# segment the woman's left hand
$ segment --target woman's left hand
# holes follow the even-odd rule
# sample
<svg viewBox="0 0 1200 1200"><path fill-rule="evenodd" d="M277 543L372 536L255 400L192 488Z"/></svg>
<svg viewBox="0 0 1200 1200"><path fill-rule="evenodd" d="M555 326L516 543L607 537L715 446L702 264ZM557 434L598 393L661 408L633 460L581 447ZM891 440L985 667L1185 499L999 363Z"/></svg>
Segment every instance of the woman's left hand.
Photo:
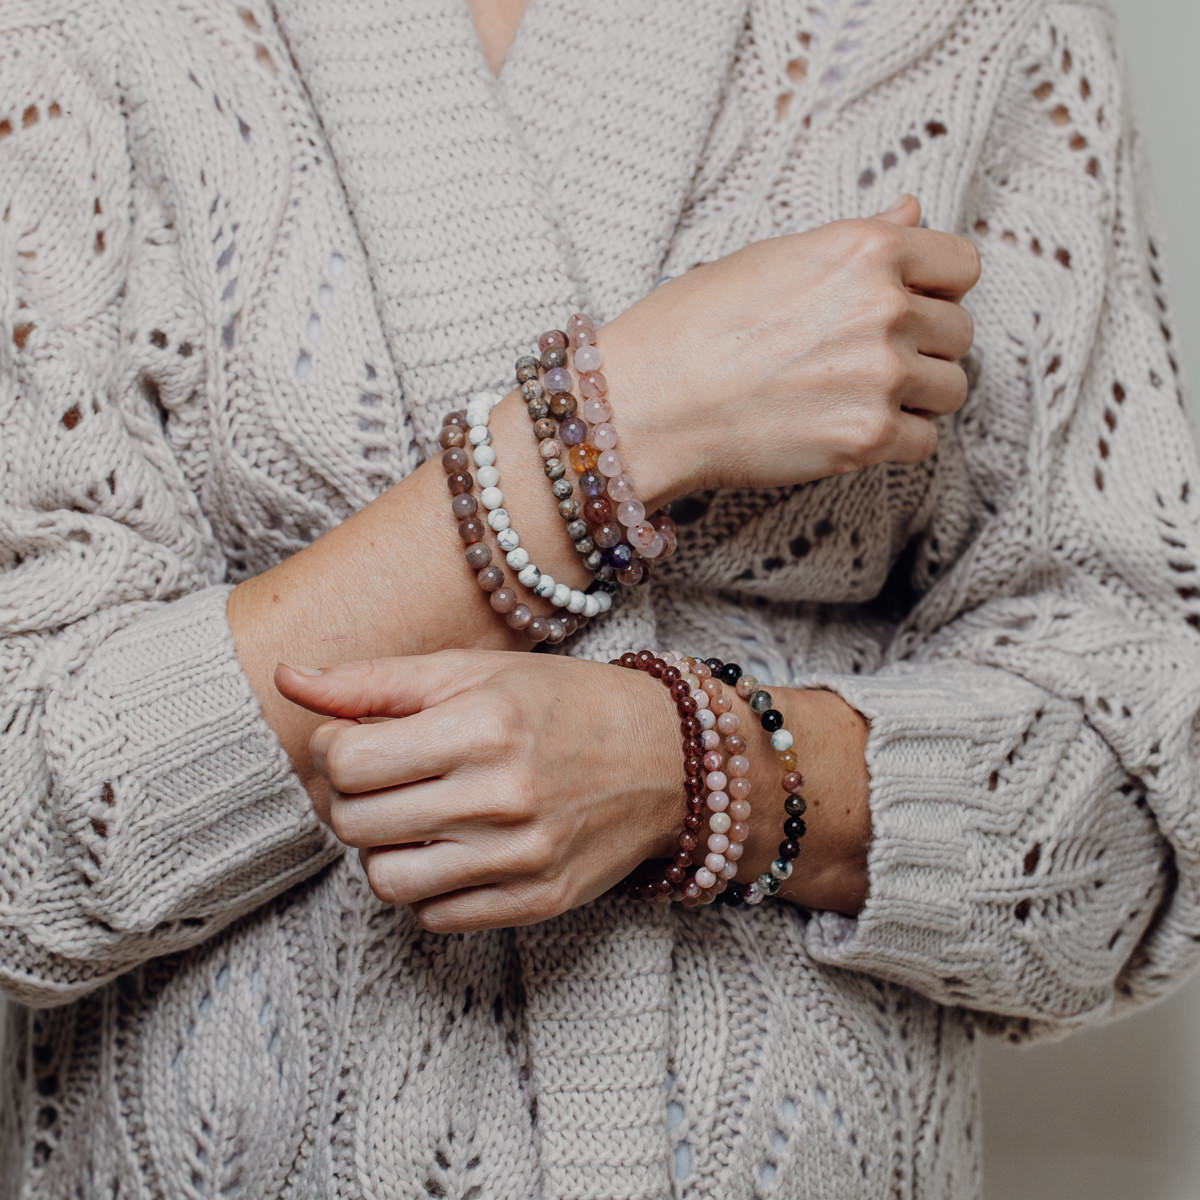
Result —
<svg viewBox="0 0 1200 1200"><path fill-rule="evenodd" d="M373 892L386 903L413 905L421 925L436 932L455 932L536 923L590 901L617 884L646 859L671 857L683 809L682 763L675 705L662 684L641 672L563 656L452 650L429 655L350 662L311 676L281 664L274 678L280 693L299 705L334 718L319 726L309 742L313 763L331 782L328 810L319 814L343 843L359 848Z"/></svg>

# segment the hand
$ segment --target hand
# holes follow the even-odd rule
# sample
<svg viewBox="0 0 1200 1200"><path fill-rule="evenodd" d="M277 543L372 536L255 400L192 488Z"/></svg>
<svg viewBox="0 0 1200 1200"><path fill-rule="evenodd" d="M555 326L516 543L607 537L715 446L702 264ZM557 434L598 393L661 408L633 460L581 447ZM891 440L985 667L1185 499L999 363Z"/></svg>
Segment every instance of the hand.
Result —
<svg viewBox="0 0 1200 1200"><path fill-rule="evenodd" d="M895 210L872 218L839 220L805 233L757 242L712 263L695 268L644 297L598 332L632 477L661 481L665 500L699 488L788 486L886 461L914 463L933 453L938 439L932 416L956 411L966 399L967 378L958 361L973 344L973 322L959 302L980 276L980 258L974 243L955 235L919 228L920 204L906 195Z"/></svg>
<svg viewBox="0 0 1200 1200"><path fill-rule="evenodd" d="M371 888L387 904L412 904L422 926L446 933L543 921L602 895L646 859L671 856L684 809L677 715L666 688L645 674L569 657L498 652L443 651L437 654L346 663L312 677L281 664L274 675L277 688L289 700L334 718L318 726L308 743L312 761L334 788L322 817L342 842L360 849ZM392 718L365 724L360 718Z"/></svg>

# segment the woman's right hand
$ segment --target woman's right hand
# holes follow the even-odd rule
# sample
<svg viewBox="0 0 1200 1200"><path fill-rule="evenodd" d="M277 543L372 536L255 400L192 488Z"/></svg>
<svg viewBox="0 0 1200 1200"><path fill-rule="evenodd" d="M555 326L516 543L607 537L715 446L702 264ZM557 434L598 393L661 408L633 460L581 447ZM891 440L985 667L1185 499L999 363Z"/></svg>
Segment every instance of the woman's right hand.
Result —
<svg viewBox="0 0 1200 1200"><path fill-rule="evenodd" d="M933 416L957 411L967 396L967 376L958 361L973 344L973 321L959 301L980 277L977 247L961 236L920 228L920 202L906 194L893 209L876 217L835 221L808 232L761 241L684 273L640 300L599 331L619 426L633 477L654 480L666 500L701 488L789 486L884 461L914 463L932 454L938 441Z"/></svg>

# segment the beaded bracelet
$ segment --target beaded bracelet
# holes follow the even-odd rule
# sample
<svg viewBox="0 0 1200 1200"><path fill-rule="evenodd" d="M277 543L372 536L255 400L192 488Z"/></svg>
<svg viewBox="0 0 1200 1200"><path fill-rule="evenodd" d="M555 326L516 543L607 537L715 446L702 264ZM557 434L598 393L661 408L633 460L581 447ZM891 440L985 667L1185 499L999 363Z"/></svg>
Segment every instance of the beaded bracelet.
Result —
<svg viewBox="0 0 1200 1200"><path fill-rule="evenodd" d="M509 517L497 534L497 542L506 555L507 564L518 572L517 578L521 584L556 607L589 619L611 607L611 597L604 593L591 595L556 580L533 563ZM466 416L469 427L467 437L473 448L472 454L478 468L476 479L483 489L478 500L490 513L507 511L503 508L504 497L499 485L500 478L488 423L492 408L504 398L501 394L484 392L474 395L467 407Z"/></svg>

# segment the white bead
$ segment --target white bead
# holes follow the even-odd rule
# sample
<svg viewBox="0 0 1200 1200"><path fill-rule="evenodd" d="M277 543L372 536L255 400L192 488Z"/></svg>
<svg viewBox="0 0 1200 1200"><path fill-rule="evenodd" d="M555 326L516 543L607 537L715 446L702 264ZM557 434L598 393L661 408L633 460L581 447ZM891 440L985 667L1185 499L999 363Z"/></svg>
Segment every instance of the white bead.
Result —
<svg viewBox="0 0 1200 1200"><path fill-rule="evenodd" d="M781 752L791 749L793 744L793 737L791 733L784 729L775 730L771 735L770 742L772 749Z"/></svg>
<svg viewBox="0 0 1200 1200"><path fill-rule="evenodd" d="M544 573L533 587L535 594L544 598L548 598L553 595L557 584L553 577Z"/></svg>
<svg viewBox="0 0 1200 1200"><path fill-rule="evenodd" d="M490 467L495 463L496 455L494 448L488 444L483 444L475 447L473 451L473 460L477 467Z"/></svg>
<svg viewBox="0 0 1200 1200"><path fill-rule="evenodd" d="M607 612L611 609L613 601L611 593L604 591L594 594L599 604L599 611L602 613Z"/></svg>
<svg viewBox="0 0 1200 1200"><path fill-rule="evenodd" d="M486 466L480 468L477 472L476 478L478 483L481 488L486 489L495 487L499 481L499 473L496 467L492 466Z"/></svg>
<svg viewBox="0 0 1200 1200"><path fill-rule="evenodd" d="M716 725L717 717L711 708L705 709L698 709L695 715L700 724L702 729L711 729Z"/></svg>
<svg viewBox="0 0 1200 1200"><path fill-rule="evenodd" d="M712 852L724 855L730 844L729 838L723 833L714 833L709 836L707 843L708 850Z"/></svg>
<svg viewBox="0 0 1200 1200"><path fill-rule="evenodd" d="M472 446L476 446L490 442L490 432L486 425L473 425L468 432L468 440Z"/></svg>
<svg viewBox="0 0 1200 1200"><path fill-rule="evenodd" d="M541 578L541 572L534 564L529 564L519 571L518 578L519 582L524 586L531 589L535 588Z"/></svg>
<svg viewBox="0 0 1200 1200"><path fill-rule="evenodd" d="M707 855L705 859L705 866L716 875L720 873L726 864L726 860L722 854L712 852Z"/></svg>
<svg viewBox="0 0 1200 1200"><path fill-rule="evenodd" d="M716 881L716 877L714 873L706 867L699 867L693 877L698 886L702 888L708 888L713 886Z"/></svg>
<svg viewBox="0 0 1200 1200"><path fill-rule="evenodd" d="M720 873L720 878L728 881L734 878L738 869L738 864L735 862L727 862Z"/></svg>
<svg viewBox="0 0 1200 1200"><path fill-rule="evenodd" d="M497 508L488 513L487 519L489 527L494 531L498 532L508 528L511 524L511 518L505 509L501 508Z"/></svg>
<svg viewBox="0 0 1200 1200"><path fill-rule="evenodd" d="M709 819L709 828L713 833L722 834L726 834L733 823L727 811L713 812Z"/></svg>
<svg viewBox="0 0 1200 1200"><path fill-rule="evenodd" d="M579 589L572 589L566 606L568 611L573 614L577 614L581 613L585 610L588 596Z"/></svg>
<svg viewBox="0 0 1200 1200"><path fill-rule="evenodd" d="M558 583L555 588L550 598L552 603L557 607L565 607L569 601L572 589L566 583Z"/></svg>
<svg viewBox="0 0 1200 1200"><path fill-rule="evenodd" d="M480 495L480 502L485 509L492 510L499 510L503 504L503 495L499 488L493 486L489 486L484 488ZM508 528L507 523L503 528Z"/></svg>
<svg viewBox="0 0 1200 1200"><path fill-rule="evenodd" d="M522 547L518 547L508 552L506 556L506 560L509 567L515 570L520 570L529 564L530 558L528 551Z"/></svg>
<svg viewBox="0 0 1200 1200"><path fill-rule="evenodd" d="M503 393L492 390L481 390L471 395L468 403L472 405L478 405L483 406L489 409L493 407L503 399Z"/></svg>
<svg viewBox="0 0 1200 1200"><path fill-rule="evenodd" d="M597 594L585 594L585 604L583 610L583 615L587 618L592 619L601 612L599 599Z"/></svg>
<svg viewBox="0 0 1200 1200"><path fill-rule="evenodd" d="M773 877L782 881L789 879L793 872L793 864L790 860L778 859L773 861L770 869L770 873Z"/></svg>
<svg viewBox="0 0 1200 1200"><path fill-rule="evenodd" d="M470 428L485 426L488 424L490 409L485 407L473 406L469 406L466 410L466 419Z"/></svg>
<svg viewBox="0 0 1200 1200"><path fill-rule="evenodd" d="M501 549L506 552L516 550L520 545L520 538L518 533L514 530L510 528L499 533L497 541Z"/></svg>
<svg viewBox="0 0 1200 1200"><path fill-rule="evenodd" d="M706 709L710 707L709 696L701 689L696 689L691 693L691 697L695 703L698 709Z"/></svg>

